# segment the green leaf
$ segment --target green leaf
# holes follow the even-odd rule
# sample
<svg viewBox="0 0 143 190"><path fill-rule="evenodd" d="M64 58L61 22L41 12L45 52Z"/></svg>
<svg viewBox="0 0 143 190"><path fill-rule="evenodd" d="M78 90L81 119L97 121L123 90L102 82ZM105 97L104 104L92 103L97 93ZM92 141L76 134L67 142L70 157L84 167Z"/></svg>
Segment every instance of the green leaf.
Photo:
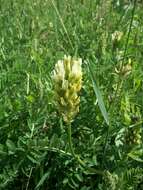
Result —
<svg viewBox="0 0 143 190"><path fill-rule="evenodd" d="M45 173L40 180L35 188L35 190L42 186L45 180L49 177L50 173L50 171L49 171Z"/></svg>
<svg viewBox="0 0 143 190"><path fill-rule="evenodd" d="M143 151L141 150L137 150L139 151L130 151L132 152L128 153L128 156L134 160L139 162L143 162L143 159L139 157L142 157L143 155Z"/></svg>
<svg viewBox="0 0 143 190"><path fill-rule="evenodd" d="M75 187L79 187L79 184L74 181L72 177L71 180L73 184Z"/></svg>
<svg viewBox="0 0 143 190"><path fill-rule="evenodd" d="M109 121L108 114L105 107L101 93L96 83L96 81L95 76L89 63L87 63L87 64L89 71L91 79L93 84L93 88L98 101L98 104L102 114L107 124L108 125L109 125Z"/></svg>
<svg viewBox="0 0 143 190"><path fill-rule="evenodd" d="M0 155L6 155L7 154L4 150L4 145L0 144Z"/></svg>
<svg viewBox="0 0 143 190"><path fill-rule="evenodd" d="M8 148L8 150L10 154L14 154L16 150L16 147L14 143L13 144L13 140L12 142L9 138L6 142L6 144Z"/></svg>
<svg viewBox="0 0 143 190"><path fill-rule="evenodd" d="M75 177L81 182L83 182L83 178L82 174L77 174L79 173L75 174Z"/></svg>
<svg viewBox="0 0 143 190"><path fill-rule="evenodd" d="M84 186L79 190L89 190L90 188L91 187Z"/></svg>
<svg viewBox="0 0 143 190"><path fill-rule="evenodd" d="M29 155L27 155L27 158L34 164L39 164L39 163L36 159Z"/></svg>
<svg viewBox="0 0 143 190"><path fill-rule="evenodd" d="M68 178L64 178L63 183L63 184L67 184L68 182Z"/></svg>
<svg viewBox="0 0 143 190"><path fill-rule="evenodd" d="M58 135L57 134L53 134L53 135L50 140L50 144L49 147L57 147L59 143Z"/></svg>

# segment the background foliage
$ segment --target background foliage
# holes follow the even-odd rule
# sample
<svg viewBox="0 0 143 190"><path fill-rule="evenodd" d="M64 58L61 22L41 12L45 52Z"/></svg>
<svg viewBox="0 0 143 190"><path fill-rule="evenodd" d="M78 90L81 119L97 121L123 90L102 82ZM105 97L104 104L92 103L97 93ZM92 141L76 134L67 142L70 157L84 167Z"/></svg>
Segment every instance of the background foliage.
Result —
<svg viewBox="0 0 143 190"><path fill-rule="evenodd" d="M50 190L54 189L61 190L75 189L79 190L91 190L95 189L100 190L132 190L143 189L143 146L142 142L143 100L143 6L142 1L130 1L120 0L116 1L106 0L59 0L0 0L0 119L0 189L11 190L28 190L33 189ZM90 169L90 172L81 166L74 159L69 151L67 140L66 127L57 113L54 104L51 74L57 60L63 58L64 54L83 58L83 87L80 94L81 98L80 111L72 124L72 136L75 152L83 158L86 164ZM103 176L91 170L95 169L105 172ZM107 123L108 118L104 109L104 103L107 110L109 119L109 126Z"/></svg>

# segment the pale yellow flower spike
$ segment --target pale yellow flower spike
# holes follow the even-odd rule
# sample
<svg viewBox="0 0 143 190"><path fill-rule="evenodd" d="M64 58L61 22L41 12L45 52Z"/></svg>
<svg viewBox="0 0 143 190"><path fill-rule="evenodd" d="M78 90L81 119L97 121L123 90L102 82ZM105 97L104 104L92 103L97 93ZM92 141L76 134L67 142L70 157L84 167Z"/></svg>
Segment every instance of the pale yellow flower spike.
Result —
<svg viewBox="0 0 143 190"><path fill-rule="evenodd" d="M77 113L79 110L80 96L79 98L78 93L81 89L82 85L82 61L79 57L79 59L72 58L69 56L64 56L64 60L60 60L56 63L55 68L53 74L54 86L56 101L59 113L61 113L62 116L64 121L67 123L71 123L73 121L74 117Z"/></svg>

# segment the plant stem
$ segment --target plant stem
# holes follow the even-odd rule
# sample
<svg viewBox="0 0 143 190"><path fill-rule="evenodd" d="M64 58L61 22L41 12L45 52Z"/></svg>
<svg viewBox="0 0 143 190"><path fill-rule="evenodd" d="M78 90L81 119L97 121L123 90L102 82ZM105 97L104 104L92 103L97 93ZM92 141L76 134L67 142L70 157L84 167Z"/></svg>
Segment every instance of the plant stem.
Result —
<svg viewBox="0 0 143 190"><path fill-rule="evenodd" d="M72 123L68 124L68 140L70 151L74 158L83 166L85 166L85 164L79 157L79 156L75 154L72 143L71 134L71 124Z"/></svg>
<svg viewBox="0 0 143 190"><path fill-rule="evenodd" d="M130 21L129 30L128 32L126 41L124 51L123 59L122 63L120 67L120 72L123 68L127 52L129 40L132 29L133 21L135 13L136 3L137 5L137 0L134 0L134 2L132 12L132 16ZM117 98L117 96L123 85L124 79L120 77L122 76L120 75L119 74L119 79L118 81L116 90L114 94L114 101L112 101L113 103L111 103L109 107L108 109L108 113L111 108L111 104L112 104L112 107L115 103ZM109 124L107 127L107 132L106 136L103 150L103 153L102 166L103 164L106 152L107 146L109 135Z"/></svg>
<svg viewBox="0 0 143 190"><path fill-rule="evenodd" d="M97 169L87 167L83 160L81 160L79 156L74 152L72 141L71 136L71 124L72 123L68 124L68 140L70 151L73 156L78 162L80 164L85 168L89 171L87 172L99 174L100 175L104 175L104 172L99 170L95 170Z"/></svg>

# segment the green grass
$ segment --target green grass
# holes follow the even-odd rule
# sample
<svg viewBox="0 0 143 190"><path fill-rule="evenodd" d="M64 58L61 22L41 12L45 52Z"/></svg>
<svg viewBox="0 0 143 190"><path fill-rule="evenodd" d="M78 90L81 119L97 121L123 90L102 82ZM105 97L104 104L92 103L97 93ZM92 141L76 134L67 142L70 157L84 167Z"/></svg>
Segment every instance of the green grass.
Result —
<svg viewBox="0 0 143 190"><path fill-rule="evenodd" d="M142 138L143 116L143 12L143 6L141 2L136 0L133 1L89 0L0 0L0 189L9 190L13 189L18 190L72 190L70 189L79 190L134 190L143 189L143 150ZM67 129L56 109L53 96L54 96L52 76L52 72L56 63L59 59L63 59L64 55L69 55L82 58L83 62L83 85L80 94L81 99L80 110L72 124L72 138L74 150L84 161L87 167L85 168L78 163L71 154L68 144ZM123 32L120 40L113 40L112 37L115 31ZM102 175L95 171L98 170L103 171Z"/></svg>

